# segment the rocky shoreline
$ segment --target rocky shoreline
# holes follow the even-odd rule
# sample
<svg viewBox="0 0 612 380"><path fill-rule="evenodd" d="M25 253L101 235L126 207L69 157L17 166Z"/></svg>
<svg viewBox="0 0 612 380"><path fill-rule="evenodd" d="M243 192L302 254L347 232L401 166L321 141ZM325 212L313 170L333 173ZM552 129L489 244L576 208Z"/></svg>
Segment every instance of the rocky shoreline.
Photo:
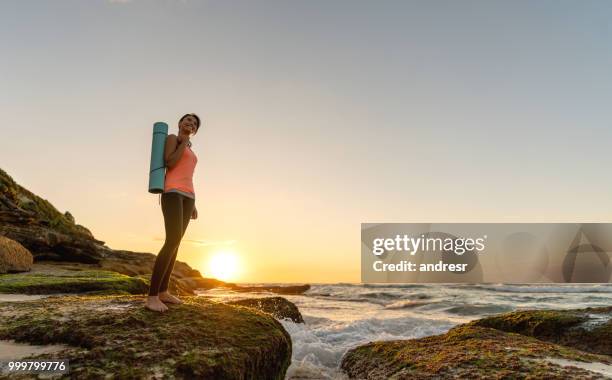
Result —
<svg viewBox="0 0 612 380"><path fill-rule="evenodd" d="M50 203L17 184L8 174L0 169L0 294L17 296L0 301L0 343L11 344L16 342L55 348L51 351L27 357L31 359L70 358L70 373L64 377L78 379L101 378L146 378L283 379L291 360L292 346L289 334L275 318L303 322L302 316L293 304L281 297L271 297L234 302L226 304L195 296L196 290L224 287L238 291L300 294L309 289L308 285L284 287L243 287L204 276L184 262L176 261L170 282L170 291L183 297L184 305L170 305L169 313L159 314L144 308L144 297L148 291L150 274L156 257L150 253L114 250L95 238L87 228L77 224L69 212L61 213ZM9 378L31 378L35 375L13 375ZM19 295L31 295L24 301ZM33 295L49 295L38 299Z"/></svg>
<svg viewBox="0 0 612 380"><path fill-rule="evenodd" d="M152 253L110 249L103 241L96 239L89 229L77 223L70 212L61 213L48 201L38 196L16 183L4 170L0 169L0 248L4 254L0 258L0 273L29 271L33 263L51 265L59 265L58 269L102 271L108 271L145 280L150 275L156 256ZM197 289L209 289L222 286L239 291L257 292L266 291L281 294L301 294L309 289L309 285L282 287L245 287L211 278L204 278L199 271L192 268L187 264L177 260L170 281L170 291L180 295L193 295Z"/></svg>
<svg viewBox="0 0 612 380"><path fill-rule="evenodd" d="M612 377L612 307L571 310L537 310L519 311L492 316L454 327L444 334L417 339L393 341L372 342L352 349L342 358L341 369L352 379L453 379L457 378L476 379L508 378L517 379L608 379Z"/></svg>
<svg viewBox="0 0 612 380"><path fill-rule="evenodd" d="M34 264L31 272L0 274L0 293L7 294L50 295L42 299L0 301L0 342L9 341L48 346L64 345L65 349L27 357L33 359L70 358L71 371L69 377L76 379L103 378L146 378L157 377L182 379L201 378L229 379L242 378L283 379L291 360L292 345L289 334L276 319L287 319L303 324L303 318L294 304L281 297L252 298L224 303L197 296L181 296L185 304L171 305L168 313L160 314L144 308L144 295L148 289L148 280L142 276L129 276L110 271L85 269L67 264L47 264ZM29 374L21 378L33 378Z"/></svg>
<svg viewBox="0 0 612 380"><path fill-rule="evenodd" d="M282 379L290 363L292 347L290 337L281 324L268 314L249 308L239 307L213 302L202 297L184 297L184 305L170 305L170 311L161 315L143 308L143 298L138 296L60 296L33 301L0 303L0 338L41 345L66 345L65 350L30 357L47 360L70 358L70 378L80 379L99 378L177 378L236 379L241 378Z"/></svg>
<svg viewBox="0 0 612 380"><path fill-rule="evenodd" d="M53 351L29 356L38 359L70 358L71 373L66 378L81 379L97 378L258 379L284 379L292 357L292 339L278 319L304 324L304 318L294 304L281 297L250 298L225 303L194 295L197 289L227 288L237 292L270 292L278 294L304 294L310 285L248 287L202 277L202 273L177 260L170 282L170 291L181 296L185 304L171 305L168 313L158 314L143 307L155 254L110 249L83 226L76 224L69 212L62 214L47 201L20 187L0 168L0 294L33 295L23 299L0 300L0 343L11 341L54 347ZM612 378L612 307L574 310L538 310L520 311L492 316L454 327L444 334L419 339L372 342L352 348L344 355L340 367L350 379L483 379L498 378L521 379L597 379Z"/></svg>

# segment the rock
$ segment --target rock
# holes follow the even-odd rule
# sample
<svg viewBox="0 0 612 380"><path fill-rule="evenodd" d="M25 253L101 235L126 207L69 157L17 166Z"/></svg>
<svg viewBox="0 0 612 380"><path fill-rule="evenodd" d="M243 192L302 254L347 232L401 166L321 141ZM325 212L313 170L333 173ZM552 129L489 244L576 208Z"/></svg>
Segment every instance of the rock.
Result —
<svg viewBox="0 0 612 380"><path fill-rule="evenodd" d="M232 284L228 284L232 290L239 292L270 292L278 294L293 295L303 294L305 292L310 289L310 285L306 284L305 285L289 286L251 286L249 287Z"/></svg>
<svg viewBox="0 0 612 380"><path fill-rule="evenodd" d="M296 305L282 297L268 297L266 298L253 298L227 302L227 304L255 308L271 315L278 319L289 319L296 323L304 323L303 318Z"/></svg>
<svg viewBox="0 0 612 380"><path fill-rule="evenodd" d="M74 223L74 219L69 212L62 214L48 201L32 193L18 184L4 171L0 169L0 234L17 241L30 251L35 260L51 260L96 263L101 259L106 256L110 249L104 246L102 241L95 239L87 229Z"/></svg>
<svg viewBox="0 0 612 380"><path fill-rule="evenodd" d="M34 264L30 272L17 274L6 274L0 275L0 293L37 294L76 293L92 292L112 294L145 294L148 290L148 280L124 275L114 272L54 264L56 265Z"/></svg>
<svg viewBox="0 0 612 380"><path fill-rule="evenodd" d="M29 271L33 263L33 258L31 253L19 243L13 240L0 235L0 274L11 272L22 272Z"/></svg>
<svg viewBox="0 0 612 380"><path fill-rule="evenodd" d="M112 294L114 288L118 293L141 294L147 292L155 256L151 254L144 254L129 252L131 258L124 260L106 259L97 264L50 261L39 261L33 264L31 273L26 276L0 276L0 292L21 293L33 294L39 292L43 294L64 293L77 293L97 291L105 291ZM226 286L224 282L215 279L198 277L180 277L186 274L197 274L200 273L190 268L187 264L177 261L173 273L170 278L169 289L171 293L179 295L194 295L196 289L210 289L221 286ZM111 276L113 281L109 282Z"/></svg>
<svg viewBox="0 0 612 380"><path fill-rule="evenodd" d="M550 342L572 347L585 351L599 354L612 355L612 306L608 307L579 309L569 310L531 310L519 311L488 317L472 322L473 325L493 328L504 331L517 333Z"/></svg>
<svg viewBox="0 0 612 380"><path fill-rule="evenodd" d="M90 230L83 226L79 224L75 224L75 227L78 232L83 235L87 236L92 239L94 239L94 237Z"/></svg>
<svg viewBox="0 0 612 380"><path fill-rule="evenodd" d="M290 363L292 350L290 337L279 322L267 314L251 309L212 302L201 297L184 297L185 304L169 306L169 310L161 314L143 308L143 297L129 296L91 296L85 297L67 296L24 302L0 303L0 339L12 339L33 344L65 344L71 346L61 351L39 355L34 358L48 360L70 357L70 377L78 379L99 378L117 378L236 379L283 379Z"/></svg>
<svg viewBox="0 0 612 380"><path fill-rule="evenodd" d="M131 276L138 276L149 281L156 256L150 253L135 252L120 250L112 250L105 259L101 260L98 264L100 268L120 273ZM224 282L219 280L201 277L200 272L191 268L188 264L176 260L170 280L169 287L169 292L179 295L193 295L196 289L210 289L221 286L227 286Z"/></svg>
<svg viewBox="0 0 612 380"><path fill-rule="evenodd" d="M71 223L74 224L75 222L75 220L73 216L70 212L66 211L64 214L65 218Z"/></svg>
<svg viewBox="0 0 612 380"><path fill-rule="evenodd" d="M455 379L459 378L472 379L493 379L501 378L524 379L604 379L603 375L573 366L568 367L555 364L555 360L562 359L587 363L601 363L607 368L612 368L612 357L592 354L517 334L505 332L491 328L468 324L455 327L445 334L417 339L373 342L349 350L342 360L341 368L352 379Z"/></svg>
<svg viewBox="0 0 612 380"><path fill-rule="evenodd" d="M89 263L97 263L109 254L111 250L101 244L102 242L92 238L82 233L76 234L64 234L37 222L33 222L28 225L21 225L6 223L0 223L0 234L19 242L31 252L36 261L44 260L67 261Z"/></svg>
<svg viewBox="0 0 612 380"><path fill-rule="evenodd" d="M48 201L32 193L18 184L4 171L0 169L0 212L0 221L7 224L18 225L31 225L47 227L59 233L69 235L78 235L79 231L76 230L73 218L72 219L70 213L62 214Z"/></svg>

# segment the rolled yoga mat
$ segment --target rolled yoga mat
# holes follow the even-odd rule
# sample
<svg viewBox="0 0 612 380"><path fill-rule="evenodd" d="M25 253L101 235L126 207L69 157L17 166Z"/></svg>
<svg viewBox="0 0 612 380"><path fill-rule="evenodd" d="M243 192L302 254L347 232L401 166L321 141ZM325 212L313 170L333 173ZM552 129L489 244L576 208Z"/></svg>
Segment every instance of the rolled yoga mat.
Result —
<svg viewBox="0 0 612 380"><path fill-rule="evenodd" d="M165 165L164 154L165 144L168 132L168 125L163 122L156 122L153 127L153 136L152 141L151 156L149 180L149 192L155 194L163 193L165 178Z"/></svg>

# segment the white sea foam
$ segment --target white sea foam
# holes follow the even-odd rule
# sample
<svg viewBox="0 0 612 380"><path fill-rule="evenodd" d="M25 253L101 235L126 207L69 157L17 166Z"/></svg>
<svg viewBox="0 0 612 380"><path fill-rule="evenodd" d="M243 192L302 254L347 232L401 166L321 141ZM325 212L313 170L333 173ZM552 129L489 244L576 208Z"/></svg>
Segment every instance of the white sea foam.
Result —
<svg viewBox="0 0 612 380"><path fill-rule="evenodd" d="M298 324L286 321L281 322L291 336L293 344L292 364L287 375L287 379L308 378L316 378L339 379L344 378L338 367L344 354L351 348L373 341L407 339L439 334L445 332L455 324L450 322L406 317L398 318L377 318L359 319L349 322L328 321L324 323L319 319L317 324L311 325L308 317L306 317L306 324Z"/></svg>

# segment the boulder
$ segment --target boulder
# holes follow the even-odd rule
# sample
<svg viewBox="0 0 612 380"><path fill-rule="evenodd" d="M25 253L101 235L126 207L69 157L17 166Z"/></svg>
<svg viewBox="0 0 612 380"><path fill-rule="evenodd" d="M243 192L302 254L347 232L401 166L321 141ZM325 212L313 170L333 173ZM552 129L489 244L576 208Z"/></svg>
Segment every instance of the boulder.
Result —
<svg viewBox="0 0 612 380"><path fill-rule="evenodd" d="M25 272L30 270L33 263L33 256L28 250L19 243L6 237L0 235L0 274L11 272Z"/></svg>
<svg viewBox="0 0 612 380"><path fill-rule="evenodd" d="M491 328L468 324L457 326L444 334L417 339L373 342L349 350L343 358L340 368L352 379L477 379L551 379L556 380L581 379L604 379L606 375L589 370L590 365L612 369L612 358L608 356L592 354L518 334L510 333Z"/></svg>
<svg viewBox="0 0 612 380"><path fill-rule="evenodd" d="M612 355L612 306L607 307L565 310L529 310L519 311L488 317L470 323L476 326L489 327L504 331L517 333L546 341L563 345L598 354Z"/></svg>
<svg viewBox="0 0 612 380"><path fill-rule="evenodd" d="M65 217L69 222L74 224L75 222L75 220L72 214L68 211L67 210L64 214Z"/></svg>
<svg viewBox="0 0 612 380"><path fill-rule="evenodd" d="M268 297L264 298L253 298L227 302L226 304L243 306L257 309L269 314L278 319L288 319L296 323L304 323L303 317L296 305L282 297Z"/></svg>
<svg viewBox="0 0 612 380"><path fill-rule="evenodd" d="M252 309L213 302L200 297L185 297L182 305L169 305L169 310L161 314L144 308L143 297L131 296L64 296L24 302L0 303L0 339L12 339L33 344L67 344L65 349L35 356L29 359L49 360L70 358L70 377L75 379L106 378L124 379L157 378L192 379L283 379L290 363L292 350L290 337L281 324L269 315Z"/></svg>
<svg viewBox="0 0 612 380"><path fill-rule="evenodd" d="M23 225L7 223L0 223L0 234L17 241L29 250L32 254L35 261L42 261L46 260L80 262L85 263L97 263L109 254L112 250L102 244L103 242L92 238L83 233L75 234L66 234L44 225L33 221L31 224Z"/></svg>

